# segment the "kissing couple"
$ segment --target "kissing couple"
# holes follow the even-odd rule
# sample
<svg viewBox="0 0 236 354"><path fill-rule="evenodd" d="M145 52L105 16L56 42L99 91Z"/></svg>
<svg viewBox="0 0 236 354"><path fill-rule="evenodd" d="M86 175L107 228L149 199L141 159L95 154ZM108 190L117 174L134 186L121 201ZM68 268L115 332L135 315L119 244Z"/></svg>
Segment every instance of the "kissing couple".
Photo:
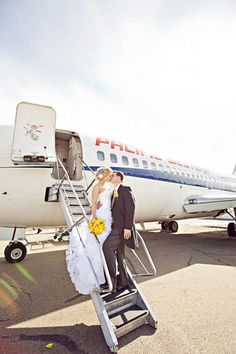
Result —
<svg viewBox="0 0 236 354"><path fill-rule="evenodd" d="M96 172L96 176L97 182L94 186L92 192L92 219L101 218L105 223L105 228L102 233L96 236L89 231L89 227L86 220L77 227L80 237L78 237L76 230L72 229L68 248L66 252L66 259L68 272L75 287L81 294L88 294L99 288L104 291L109 289L104 274L103 264L101 256L101 248L103 249L104 255L106 260L112 283L112 292L125 288L129 283L126 266L125 253L125 244L129 242L129 247L134 248L134 236L132 230L133 229L135 205L133 196L130 187L123 186L124 174L119 171L113 171L108 167L99 167ZM98 238L99 242L97 242L96 237Z"/></svg>

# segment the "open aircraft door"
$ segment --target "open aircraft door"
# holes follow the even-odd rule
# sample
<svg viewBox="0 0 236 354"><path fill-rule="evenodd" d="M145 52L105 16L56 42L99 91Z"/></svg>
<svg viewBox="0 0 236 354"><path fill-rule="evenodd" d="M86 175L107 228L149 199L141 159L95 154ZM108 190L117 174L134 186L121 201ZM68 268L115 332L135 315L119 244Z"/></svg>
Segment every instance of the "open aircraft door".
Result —
<svg viewBox="0 0 236 354"><path fill-rule="evenodd" d="M22 102L17 105L12 149L12 159L14 163L52 163L56 161L55 142L55 134L56 112L52 107Z"/></svg>
<svg viewBox="0 0 236 354"><path fill-rule="evenodd" d="M69 142L69 146L68 165L68 169L69 175L72 180L80 180L82 177L82 167L83 169L82 160L82 152L81 143L79 139L80 138L74 137L72 136Z"/></svg>

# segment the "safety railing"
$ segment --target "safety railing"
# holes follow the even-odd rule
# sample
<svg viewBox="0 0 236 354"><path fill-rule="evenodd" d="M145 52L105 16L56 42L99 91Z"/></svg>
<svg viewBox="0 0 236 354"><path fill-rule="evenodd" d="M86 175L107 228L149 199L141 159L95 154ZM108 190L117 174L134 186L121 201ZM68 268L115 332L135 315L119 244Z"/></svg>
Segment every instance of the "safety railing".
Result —
<svg viewBox="0 0 236 354"><path fill-rule="evenodd" d="M80 157L81 161L88 169L94 176L94 178L91 182L87 187L85 191L85 193L88 193L89 190L94 183L96 179L96 175L94 171L92 169L82 158L83 157ZM87 181L86 174L83 175L85 175L86 183Z"/></svg>
<svg viewBox="0 0 236 354"><path fill-rule="evenodd" d="M152 259L144 241L142 237L138 231L136 230L135 230L138 240L138 244L139 244L138 248L140 247L140 243L142 245L144 252L151 267L151 272L149 271L148 270L140 258L137 253L134 249L130 249L132 253L139 262L145 271L147 273L132 273L132 276L136 277L147 276L155 276L156 274L156 267Z"/></svg>

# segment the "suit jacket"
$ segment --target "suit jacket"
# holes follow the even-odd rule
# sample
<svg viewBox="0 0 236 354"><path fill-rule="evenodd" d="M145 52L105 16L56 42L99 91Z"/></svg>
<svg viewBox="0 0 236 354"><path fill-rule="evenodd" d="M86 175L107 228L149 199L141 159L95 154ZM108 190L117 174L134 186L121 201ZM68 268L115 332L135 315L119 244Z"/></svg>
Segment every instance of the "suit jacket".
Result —
<svg viewBox="0 0 236 354"><path fill-rule="evenodd" d="M131 248L135 248L134 218L135 206L134 199L130 187L126 186L120 185L118 189L118 197L113 200L112 211L112 216L114 225L119 231L123 238L124 229L130 229L132 234L131 238L127 240L123 239L126 245Z"/></svg>

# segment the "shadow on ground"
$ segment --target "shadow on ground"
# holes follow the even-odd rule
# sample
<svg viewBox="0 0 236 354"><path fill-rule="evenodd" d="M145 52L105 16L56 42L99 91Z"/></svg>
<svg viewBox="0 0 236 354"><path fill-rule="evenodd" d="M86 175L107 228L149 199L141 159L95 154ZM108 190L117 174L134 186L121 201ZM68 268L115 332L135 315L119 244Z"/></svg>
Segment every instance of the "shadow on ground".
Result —
<svg viewBox="0 0 236 354"><path fill-rule="evenodd" d="M84 353L108 354L110 351L105 342L99 325L86 326L84 323L69 327L49 327L37 328L15 329L5 329L3 333L0 336L1 345L0 352L2 354L8 354L39 353L47 350L46 346L51 344L50 353L61 353L65 354L70 353L86 354ZM119 348L123 347L137 338L142 336L143 337L152 335L155 331L154 329L146 325L143 325L128 335L122 337L119 341Z"/></svg>
<svg viewBox="0 0 236 354"><path fill-rule="evenodd" d="M5 262L4 258L0 258L0 341L1 345L0 354L19 354L29 352L33 354L44 352L44 345L51 342L55 345L50 349L50 353L109 353L101 332L100 325L87 326L78 322L75 326L8 329L15 323L19 323L75 305L90 299L90 296L78 295L70 281L66 268L65 259L65 251L57 251L48 253L29 254L19 266ZM236 266L236 240L228 238L225 232L213 230L215 232L206 232L191 234L168 234L161 232L142 232L146 243L157 269L157 277L170 273L197 263ZM140 336L145 336L153 334L153 329L146 325L125 336L119 340L120 348ZM140 269L135 259L130 256L129 265L131 269ZM137 282L147 281L147 277L140 277ZM86 349L89 342L89 351ZM141 257L143 252L139 250ZM31 343L29 348L27 343Z"/></svg>

